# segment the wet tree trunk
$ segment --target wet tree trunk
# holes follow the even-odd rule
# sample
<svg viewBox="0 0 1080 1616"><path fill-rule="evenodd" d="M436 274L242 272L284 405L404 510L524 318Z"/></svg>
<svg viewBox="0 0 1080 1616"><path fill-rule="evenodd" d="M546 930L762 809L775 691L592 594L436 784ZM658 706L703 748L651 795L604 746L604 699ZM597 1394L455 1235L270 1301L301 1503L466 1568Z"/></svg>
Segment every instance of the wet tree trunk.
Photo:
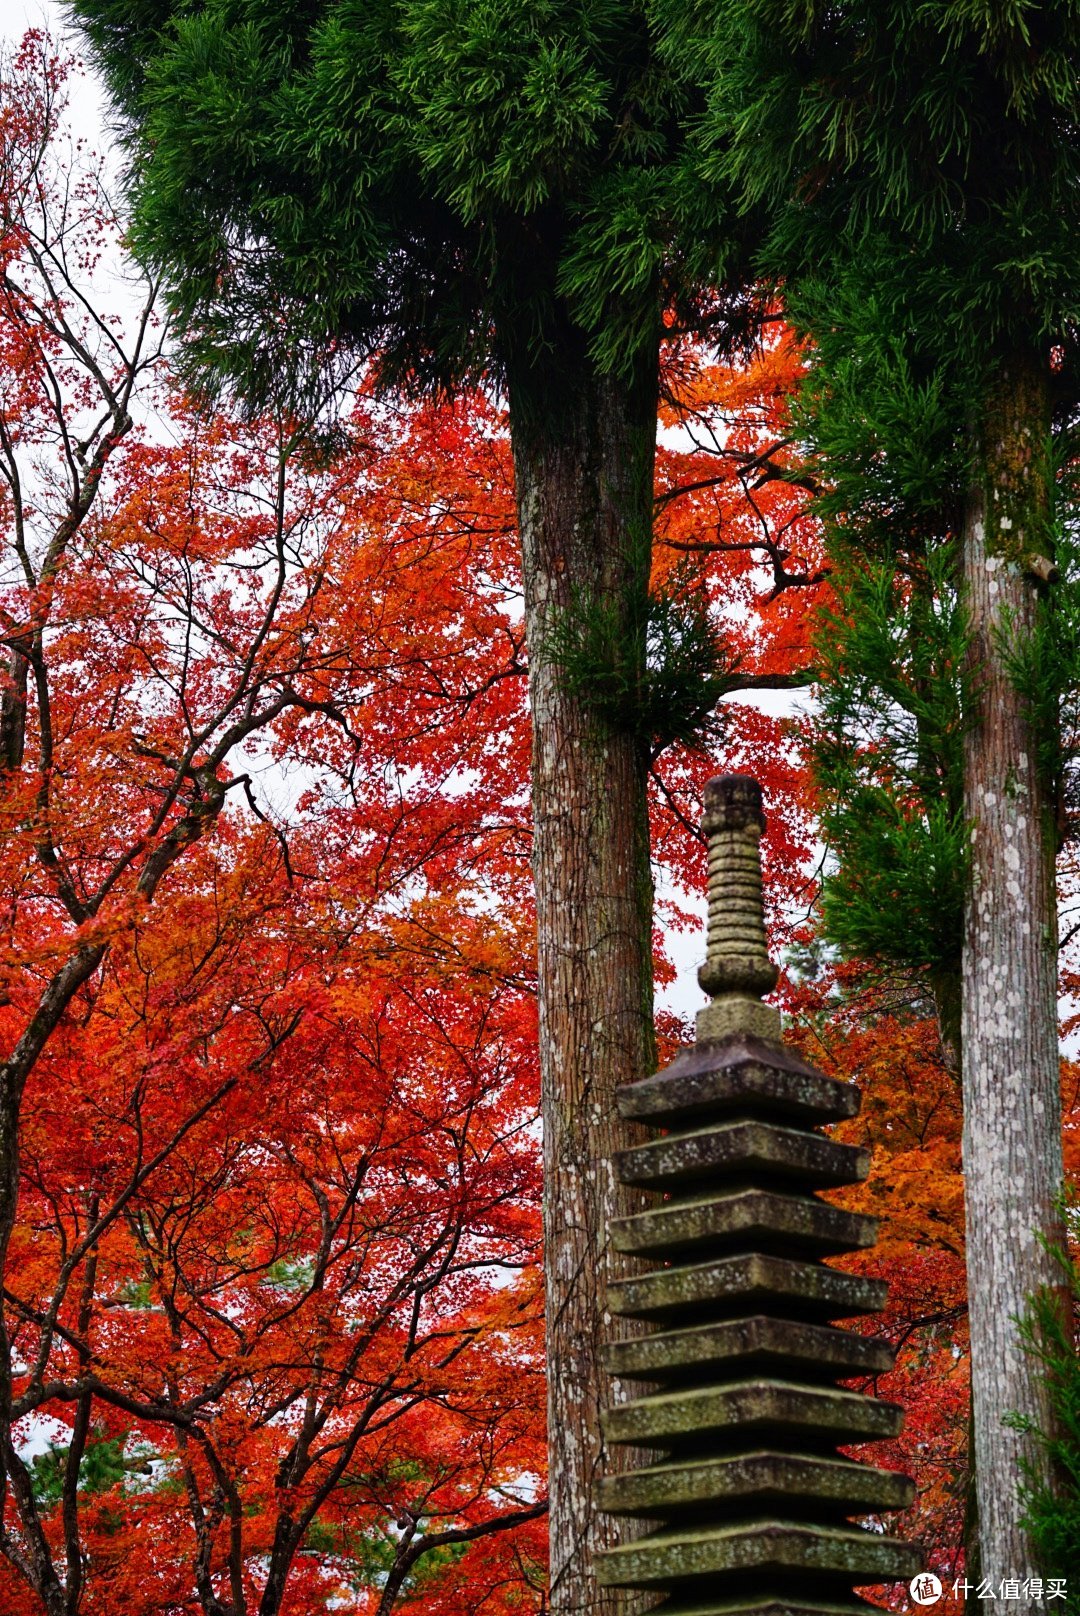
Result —
<svg viewBox="0 0 1080 1616"><path fill-rule="evenodd" d="M604 1325L607 1221L638 1199L613 1179L612 1154L635 1140L615 1112L614 1089L654 1070L651 937L652 899L646 795L647 743L599 718L585 691L569 689L553 655L552 636L591 605L605 604L616 656L630 680L640 676L645 651L640 629L649 576L656 418L656 350L630 382L600 377L584 357L565 369L539 409L534 378L510 376L511 413L517 497L523 553L533 739L534 874L537 898L539 1007L544 1145L552 1616L607 1616L624 1607L617 1592L597 1588L591 1573L592 1554L615 1528L598 1514L594 1497L601 1457L599 1406L611 1400L611 1387L599 1364ZM606 1468L627 1462L616 1452Z"/></svg>
<svg viewBox="0 0 1080 1616"><path fill-rule="evenodd" d="M1016 687L1010 650L1030 642L1036 620L1039 560L1048 551L1048 380L1034 356L1019 356L1000 366L983 422L964 531L964 584L972 629L971 674L976 714L965 745L965 809L972 831L971 875L965 920L962 1041L968 1286L971 1340L974 1446L981 1573L996 1588L1004 1577L1024 1577L1036 1568L1018 1516L1022 1461L1042 1466L1045 1457L1030 1437L1002 1424L1005 1415L1019 1412L1047 1431L1052 1421L1039 1364L1024 1352L1013 1319L1025 1313L1030 1292L1055 1283L1055 1269L1036 1237L1064 1240L1056 1200L1063 1177L1057 1024L1055 820L1035 721Z"/></svg>

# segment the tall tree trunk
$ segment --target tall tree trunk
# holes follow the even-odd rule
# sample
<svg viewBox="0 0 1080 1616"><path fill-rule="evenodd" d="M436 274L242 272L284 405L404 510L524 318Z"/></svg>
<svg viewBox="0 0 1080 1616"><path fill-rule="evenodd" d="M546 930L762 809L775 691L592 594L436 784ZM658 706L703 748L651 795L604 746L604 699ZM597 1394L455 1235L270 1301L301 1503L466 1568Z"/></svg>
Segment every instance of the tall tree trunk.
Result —
<svg viewBox="0 0 1080 1616"><path fill-rule="evenodd" d="M930 973L930 985L938 1027L942 1060L951 1078L958 1083L961 1079L962 1059L962 999L960 963L957 959Z"/></svg>
<svg viewBox="0 0 1080 1616"><path fill-rule="evenodd" d="M634 1140L615 1112L614 1089L654 1070L651 937L652 897L646 793L647 743L599 718L585 691L571 689L552 656L552 641L591 604L608 612L613 652L632 684L644 667L644 608L649 576L657 398L655 348L631 381L600 376L584 355L561 368L557 389L511 373L510 398L517 499L523 555L533 737L534 872L537 898L539 1004L544 1155L552 1616L606 1616L622 1607L617 1593L596 1587L591 1558L613 1527L596 1510L595 1489L601 1462L600 1407L612 1398L600 1361L605 1322L608 1219L630 1209L631 1194L613 1179L611 1155ZM617 1454L602 1462L611 1470L623 1462Z"/></svg>
<svg viewBox="0 0 1080 1616"><path fill-rule="evenodd" d="M971 672L977 713L966 742L965 807L972 833L970 883L965 920L962 1041L967 1248L975 1461L981 1573L994 1585L1033 1570L1031 1551L1018 1521L1022 1461L1041 1466L1046 1459L1030 1437L1001 1423L1010 1412L1028 1417L1045 1431L1052 1425L1046 1385L1038 1364L1022 1349L1014 1319L1026 1312L1028 1295L1058 1278L1037 1236L1064 1241L1056 1200L1063 1178L1056 988L1055 825L1034 721L1009 672L1010 649L1031 642L1037 610L1037 587L1030 568L1048 545L1048 378L1033 354L1001 363L985 406L964 533L964 582L972 630Z"/></svg>

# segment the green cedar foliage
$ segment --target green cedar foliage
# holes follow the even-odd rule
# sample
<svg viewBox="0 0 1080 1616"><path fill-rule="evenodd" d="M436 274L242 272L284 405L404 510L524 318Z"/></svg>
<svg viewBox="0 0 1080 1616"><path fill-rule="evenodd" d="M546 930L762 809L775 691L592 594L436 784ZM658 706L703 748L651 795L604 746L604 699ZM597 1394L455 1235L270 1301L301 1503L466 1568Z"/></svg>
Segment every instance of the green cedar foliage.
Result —
<svg viewBox="0 0 1080 1616"><path fill-rule="evenodd" d="M738 0L722 7L657 0L673 53L692 47L708 62L711 78L703 149L708 172L737 186L744 207L764 206L772 217L765 262L775 272L792 278L870 247L865 288L870 296L882 235L904 274L890 278L902 300L884 314L907 313L965 366L976 388L981 370L1001 353L1042 343L1066 344L1072 357L1080 302L1080 0L945 0L931 6L920 0Z"/></svg>
<svg viewBox="0 0 1080 1616"><path fill-rule="evenodd" d="M820 680L821 720L812 752L823 832L834 857L822 889L826 932L844 953L910 968L947 969L959 962L966 860L963 821L963 693L967 639L956 574L957 487L963 485L963 422L943 369L929 360L918 329L896 330L881 311L896 273L891 255L882 251L873 276L883 295L865 297L861 272L804 282L794 302L801 325L818 333L795 412L795 428L809 447L819 487L816 508L825 525L834 602L817 627L815 658Z"/></svg>
<svg viewBox="0 0 1080 1616"><path fill-rule="evenodd" d="M821 488L815 507L824 522L835 602L823 615L815 638L822 721L812 749L823 831L835 857L822 889L826 932L844 953L939 973L957 967L962 937L967 839L963 816L964 721L975 693L960 588L957 541L969 468L965 397L959 380L914 321L899 331L880 313L898 269L884 253L873 274L881 296L861 297L858 274L837 271L830 282L806 279L793 301L796 317L818 337L793 414ZM1042 596L1034 633L1023 641L1006 635L1000 649L1033 718L1061 836L1075 834L1077 814L1076 760L1080 749L1080 557L1075 480L1078 448L1074 424L1063 412L1056 425L1051 457L1055 470L1053 530L1049 544L1059 575Z"/></svg>
<svg viewBox="0 0 1080 1616"><path fill-rule="evenodd" d="M652 587L640 603L623 604L590 597L576 598L568 610L557 614L545 653L558 666L564 685L587 705L596 720L612 731L635 735L654 759L671 744L705 745L719 737L718 703L737 681L737 667L712 622L707 599L690 577L677 576L661 588Z"/></svg>
<svg viewBox="0 0 1080 1616"><path fill-rule="evenodd" d="M889 564L849 556L838 586L838 610L827 617L818 638L822 714L814 758L824 833L837 861L822 887L826 932L847 955L936 969L959 961L967 844L962 815L962 730L959 691L965 641L963 620L957 603L951 546L943 545L926 555L916 576L901 577Z"/></svg>
<svg viewBox="0 0 1080 1616"><path fill-rule="evenodd" d="M360 357L376 356L385 380L438 391L515 371L531 375L541 411L558 395L562 363L585 345L600 368L632 370L637 355L657 349L662 304L695 329L720 313L714 292L734 239L722 191L703 185L684 157L687 123L700 108L698 92L679 63L658 61L644 5L611 0L326 0L318 5L274 0L71 0L104 70L125 121L136 202L134 242L163 271L195 378L229 376L256 400L318 401L328 378ZM737 297L728 313L748 313Z"/></svg>
<svg viewBox="0 0 1080 1616"><path fill-rule="evenodd" d="M125 1437L92 1439L87 1444L79 1465L78 1488L93 1494L103 1493L125 1480L132 1470L146 1470L145 1459L127 1463L124 1456ZM30 1464L31 1478L35 1501L48 1507L58 1504L63 1497L69 1450L68 1446L51 1443L45 1451L34 1456Z"/></svg>
<svg viewBox="0 0 1080 1616"><path fill-rule="evenodd" d="M1020 1332L1027 1348L1040 1363L1049 1384L1056 1428L1052 1437L1035 1429L1034 1434L1050 1459L1049 1479L1030 1468L1019 1488L1024 1528L1029 1532L1039 1568L1048 1575L1074 1574L1080 1562L1080 1342L1077 1335L1077 1320L1080 1307L1080 1274L1065 1253L1054 1249L1065 1281L1059 1290L1035 1294L1026 1317L1020 1321ZM1032 1431L1032 1423L1017 1416L1007 1417L1005 1422Z"/></svg>

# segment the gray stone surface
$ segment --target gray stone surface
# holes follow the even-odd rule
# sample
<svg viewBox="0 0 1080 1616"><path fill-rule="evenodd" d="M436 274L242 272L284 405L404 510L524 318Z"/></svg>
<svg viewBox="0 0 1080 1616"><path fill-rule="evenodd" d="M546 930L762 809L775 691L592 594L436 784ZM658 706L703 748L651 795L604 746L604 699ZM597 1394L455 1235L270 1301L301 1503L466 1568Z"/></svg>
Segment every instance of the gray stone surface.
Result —
<svg viewBox="0 0 1080 1616"><path fill-rule="evenodd" d="M717 1520L726 1515L797 1506L804 1515L818 1509L825 1517L907 1507L914 1498L914 1484L904 1475L836 1456L798 1454L773 1448L717 1456L697 1457L644 1466L634 1472L605 1478L600 1489L601 1504L608 1512L643 1517L699 1513L703 1505L714 1505Z"/></svg>
<svg viewBox="0 0 1080 1616"><path fill-rule="evenodd" d="M718 1311L758 1312L824 1320L858 1316L882 1311L887 1301L887 1285L883 1282L805 1262L793 1261L772 1255L753 1253L718 1257L706 1262L673 1266L609 1285L608 1308L618 1315L676 1321L688 1314L704 1315Z"/></svg>
<svg viewBox="0 0 1080 1616"><path fill-rule="evenodd" d="M794 1449L814 1438L843 1444L895 1437L901 1429L904 1414L899 1405L851 1391L778 1380L757 1379L713 1386L685 1388L633 1400L606 1411L602 1417L603 1432L610 1442L635 1443L644 1447L663 1447L716 1432L735 1439L757 1438L763 1430L779 1433Z"/></svg>
<svg viewBox="0 0 1080 1616"><path fill-rule="evenodd" d="M615 1376L645 1380L698 1377L745 1378L750 1365L766 1374L777 1372L777 1367L812 1380L847 1379L887 1372L893 1367L894 1351L885 1341L832 1327L758 1315L693 1326L610 1343L604 1350L605 1367Z"/></svg>
<svg viewBox="0 0 1080 1616"><path fill-rule="evenodd" d="M751 1596L733 1601L719 1596L703 1600L693 1597L688 1601L679 1596L649 1608L649 1616L871 1616L881 1608L854 1595L829 1597L816 1600L792 1594L760 1597Z"/></svg>
<svg viewBox="0 0 1080 1616"><path fill-rule="evenodd" d="M881 1311L887 1296L883 1282L824 1265L822 1257L872 1246L877 1220L830 1206L815 1193L865 1179L870 1152L826 1137L817 1128L855 1115L859 1095L782 1047L778 1012L761 1001L777 980L766 949L758 848L762 819L760 787L747 777L723 777L705 788L710 877L707 956L698 978L713 1000L697 1017L697 1043L655 1076L621 1090L621 1114L665 1132L616 1156L613 1168L624 1183L656 1192L656 1204L612 1223L611 1245L625 1260L608 1287L609 1312L648 1321L654 1333L614 1342L604 1351L607 1368L636 1391L601 1417L610 1470L599 1486L601 1509L652 1523L656 1530L601 1553L596 1566L600 1583L666 1596L655 1616L857 1616L868 1610L853 1588L911 1576L924 1567L918 1548L849 1520L909 1506L914 1490L910 1478L841 1456L841 1446L895 1437L903 1424L901 1407L836 1383L865 1380L892 1368L894 1354L887 1342L824 1322ZM619 1470L621 1451L634 1468Z"/></svg>
<svg viewBox="0 0 1080 1616"><path fill-rule="evenodd" d="M742 1249L782 1250L793 1256L807 1254L822 1256L871 1247L876 1240L877 1218L849 1212L809 1196L756 1188L750 1188L688 1198L680 1196L635 1215L614 1220L609 1228L614 1246L618 1251L652 1257L682 1255L693 1258L693 1247L704 1243L717 1253L736 1244Z"/></svg>
<svg viewBox="0 0 1080 1616"><path fill-rule="evenodd" d="M722 1041L745 1033L767 1045L782 1047L782 1021L778 1008L763 1003L748 993L744 995L728 994L713 998L712 1002L697 1012L695 1020L696 1039L698 1043ZM745 955L741 960L731 956L725 963L740 971L753 964Z"/></svg>
<svg viewBox="0 0 1080 1616"><path fill-rule="evenodd" d="M667 1067L647 1079L621 1087L618 1097L619 1112L626 1118L647 1121L662 1119L667 1126L738 1111L741 1116L781 1114L787 1121L803 1120L811 1124L839 1121L857 1115L861 1097L854 1085L828 1077L790 1051L743 1035L723 1041L699 1043L680 1051Z"/></svg>
<svg viewBox="0 0 1080 1616"><path fill-rule="evenodd" d="M852 1527L847 1529L765 1518L730 1526L658 1532L599 1554L597 1561L597 1579L604 1586L650 1587L686 1584L722 1573L754 1571L764 1575L807 1574L863 1585L911 1577L922 1568L922 1552L903 1540Z"/></svg>
<svg viewBox="0 0 1080 1616"><path fill-rule="evenodd" d="M614 1165L622 1182L665 1190L697 1180L715 1180L716 1174L770 1181L782 1180L811 1189L839 1187L863 1181L869 1172L869 1151L796 1129L755 1120L739 1120L665 1136L617 1154Z"/></svg>

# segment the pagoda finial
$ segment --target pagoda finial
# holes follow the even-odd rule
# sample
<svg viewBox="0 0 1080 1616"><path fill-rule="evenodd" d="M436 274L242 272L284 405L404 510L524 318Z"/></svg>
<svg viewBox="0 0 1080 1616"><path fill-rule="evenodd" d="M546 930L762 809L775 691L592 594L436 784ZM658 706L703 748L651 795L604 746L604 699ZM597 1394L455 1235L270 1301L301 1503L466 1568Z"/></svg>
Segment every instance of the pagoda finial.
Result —
<svg viewBox="0 0 1080 1616"><path fill-rule="evenodd" d="M742 1035L779 1043L781 1034L779 1011L762 1003L762 996L774 989L779 973L767 954L759 844L765 824L761 787L753 777L733 774L713 778L705 785L703 827L708 839L708 922L706 959L698 972L698 981L713 1001L698 1013L696 1027L698 1042L709 1042Z"/></svg>

